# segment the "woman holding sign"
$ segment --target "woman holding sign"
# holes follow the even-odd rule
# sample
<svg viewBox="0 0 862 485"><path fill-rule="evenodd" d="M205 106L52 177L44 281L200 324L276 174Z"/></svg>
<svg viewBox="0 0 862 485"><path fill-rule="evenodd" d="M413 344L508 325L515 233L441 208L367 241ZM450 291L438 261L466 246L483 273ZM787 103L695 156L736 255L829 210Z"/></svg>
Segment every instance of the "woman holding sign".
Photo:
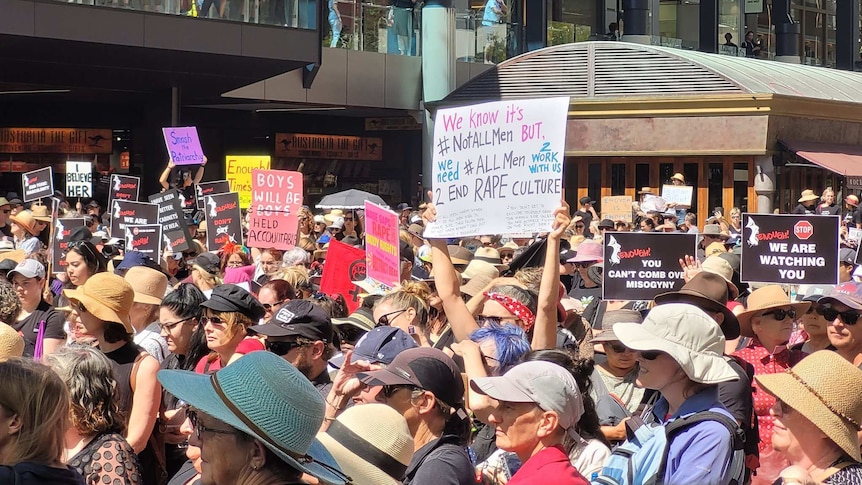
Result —
<svg viewBox="0 0 862 485"><path fill-rule="evenodd" d="M197 210L195 186L201 182L204 172L205 166L208 160L204 155L203 161L195 173L194 178L192 178L191 171L182 168L178 170L177 177L173 183L169 183L169 177L171 172L176 166L173 161L169 161L159 180L163 190L167 190L171 188L176 188L182 195L182 203L183 213L186 219L190 219Z"/></svg>

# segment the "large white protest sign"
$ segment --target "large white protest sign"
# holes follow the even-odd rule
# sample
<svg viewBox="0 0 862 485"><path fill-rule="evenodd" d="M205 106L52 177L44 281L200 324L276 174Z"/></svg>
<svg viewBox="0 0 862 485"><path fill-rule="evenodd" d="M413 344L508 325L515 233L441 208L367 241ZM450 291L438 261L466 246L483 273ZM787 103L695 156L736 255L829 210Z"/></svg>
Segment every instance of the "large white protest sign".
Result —
<svg viewBox="0 0 862 485"><path fill-rule="evenodd" d="M677 207L690 207L693 194L693 187L689 186L663 185L661 196L667 203L675 203Z"/></svg>
<svg viewBox="0 0 862 485"><path fill-rule="evenodd" d="M66 197L88 198L93 197L92 184L92 162L78 162L66 161Z"/></svg>
<svg viewBox="0 0 862 485"><path fill-rule="evenodd" d="M497 102L439 110L435 118L433 150L433 199L437 212L437 222L428 225L424 233L426 237L456 237L470 235L549 231L553 218L553 210L561 204L566 122L569 98L546 98Z"/></svg>

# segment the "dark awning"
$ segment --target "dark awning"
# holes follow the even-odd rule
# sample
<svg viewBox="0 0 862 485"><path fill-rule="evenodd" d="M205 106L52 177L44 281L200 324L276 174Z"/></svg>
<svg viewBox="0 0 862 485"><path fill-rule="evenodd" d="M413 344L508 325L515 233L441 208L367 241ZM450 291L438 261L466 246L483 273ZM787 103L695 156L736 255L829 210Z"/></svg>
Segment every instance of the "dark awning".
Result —
<svg viewBox="0 0 862 485"><path fill-rule="evenodd" d="M862 176L862 147L858 146L808 142L786 141L779 141L787 150L808 161L843 176Z"/></svg>

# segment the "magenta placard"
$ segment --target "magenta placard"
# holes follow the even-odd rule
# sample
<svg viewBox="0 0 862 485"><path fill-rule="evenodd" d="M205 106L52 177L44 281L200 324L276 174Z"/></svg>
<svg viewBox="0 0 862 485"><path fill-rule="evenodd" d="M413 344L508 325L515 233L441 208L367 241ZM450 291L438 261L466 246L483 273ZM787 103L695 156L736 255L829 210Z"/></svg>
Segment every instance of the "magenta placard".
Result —
<svg viewBox="0 0 862 485"><path fill-rule="evenodd" d="M394 286L400 283L400 269L398 215L373 203L366 201L365 206L367 276L385 285Z"/></svg>
<svg viewBox="0 0 862 485"><path fill-rule="evenodd" d="M175 165L183 165L202 164L204 155L200 143L196 127L168 127L163 129L163 133L169 157Z"/></svg>
<svg viewBox="0 0 862 485"><path fill-rule="evenodd" d="M246 242L249 247L285 250L292 249L297 244L298 216L303 198L303 173L290 171L253 169L252 174L252 199L249 209L250 216L247 240Z"/></svg>

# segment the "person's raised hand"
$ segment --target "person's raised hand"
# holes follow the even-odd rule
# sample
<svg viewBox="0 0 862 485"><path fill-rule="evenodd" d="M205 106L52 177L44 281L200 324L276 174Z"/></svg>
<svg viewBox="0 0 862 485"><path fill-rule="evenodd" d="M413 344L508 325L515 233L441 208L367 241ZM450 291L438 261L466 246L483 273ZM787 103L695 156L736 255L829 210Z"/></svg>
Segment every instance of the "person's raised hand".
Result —
<svg viewBox="0 0 862 485"><path fill-rule="evenodd" d="M558 240L562 238L566 230L571 223L570 209L568 204L564 201L562 201L562 205L554 210L554 216L555 218L552 224L552 230L548 235L549 238L557 239Z"/></svg>
<svg viewBox="0 0 862 485"><path fill-rule="evenodd" d="M690 255L685 255L684 258L679 259L680 266L683 271L683 278L685 283L688 283L694 276L702 271L701 262L697 258Z"/></svg>
<svg viewBox="0 0 862 485"><path fill-rule="evenodd" d="M207 164L208 160L208 159L204 154L203 159L203 163L202 161L201 166L205 166Z"/></svg>
<svg viewBox="0 0 862 485"><path fill-rule="evenodd" d="M168 163L167 168L170 169L176 168L174 167L176 166L175 164L172 160L169 160Z"/></svg>
<svg viewBox="0 0 862 485"><path fill-rule="evenodd" d="M471 340L463 340L458 342L451 345L451 348L455 355L459 356L464 357L468 355L481 355L481 351L478 343Z"/></svg>
<svg viewBox="0 0 862 485"><path fill-rule="evenodd" d="M430 223L436 221L436 207L433 203L433 193L429 190L427 194L429 200L426 204L426 208L422 214L423 223L426 227Z"/></svg>
<svg viewBox="0 0 862 485"><path fill-rule="evenodd" d="M380 369L380 366L373 365L363 360L352 361L353 351L350 350L345 353L343 363L333 380L333 390L337 395L348 396L352 396L358 393L362 389L363 385L356 376L357 373Z"/></svg>

